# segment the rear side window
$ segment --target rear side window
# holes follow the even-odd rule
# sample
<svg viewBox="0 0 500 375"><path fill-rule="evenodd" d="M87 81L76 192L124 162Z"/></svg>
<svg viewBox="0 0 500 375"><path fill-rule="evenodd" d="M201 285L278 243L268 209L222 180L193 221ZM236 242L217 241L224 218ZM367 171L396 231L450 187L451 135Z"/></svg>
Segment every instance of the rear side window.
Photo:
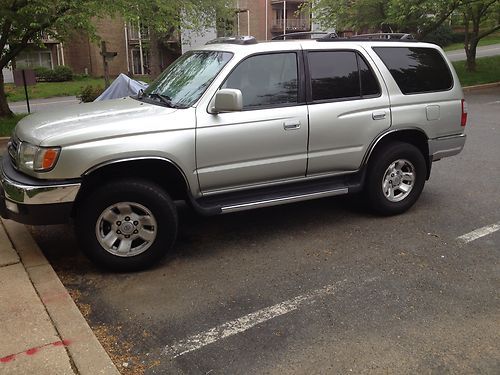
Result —
<svg viewBox="0 0 500 375"><path fill-rule="evenodd" d="M453 79L451 73L447 64L439 52L435 49L422 47L375 47L374 50L384 63L390 72L403 94L412 94L441 91L445 91L451 89L453 85Z"/></svg>
<svg viewBox="0 0 500 375"><path fill-rule="evenodd" d="M317 101L347 99L358 99L367 96L380 95L380 87L373 73L366 63L356 52L350 51L317 51L308 53L308 57L311 80L312 100Z"/></svg>

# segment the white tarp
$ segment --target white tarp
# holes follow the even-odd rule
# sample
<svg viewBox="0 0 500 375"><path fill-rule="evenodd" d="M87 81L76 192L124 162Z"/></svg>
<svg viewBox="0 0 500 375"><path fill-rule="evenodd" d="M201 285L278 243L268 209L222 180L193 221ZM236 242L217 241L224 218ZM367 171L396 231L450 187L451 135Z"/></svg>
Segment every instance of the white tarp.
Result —
<svg viewBox="0 0 500 375"><path fill-rule="evenodd" d="M132 95L137 95L140 89L144 90L148 87L147 83L141 81L137 81L130 78L126 75L122 73L114 80L111 84L100 96L95 99L95 101L109 100L110 99L120 98Z"/></svg>

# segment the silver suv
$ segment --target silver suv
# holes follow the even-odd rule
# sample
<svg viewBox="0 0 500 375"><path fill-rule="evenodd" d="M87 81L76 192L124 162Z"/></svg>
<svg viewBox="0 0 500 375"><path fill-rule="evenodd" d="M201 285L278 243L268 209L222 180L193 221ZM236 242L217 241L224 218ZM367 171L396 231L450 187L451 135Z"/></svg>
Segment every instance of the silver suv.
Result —
<svg viewBox="0 0 500 375"><path fill-rule="evenodd" d="M118 270L135 270L144 268L159 260L174 244L178 223L175 201L184 200L199 214L212 215L363 191L374 211L384 215L400 214L410 208L418 198L430 174L432 162L459 153L465 144L466 106L457 75L442 50L436 45L405 40L328 39L257 42L251 38L235 38L215 42L185 54L160 75L146 91L135 97L64 107L55 112L38 112L19 121L1 164L1 216L28 224L56 224L73 219L82 249L96 263Z"/></svg>

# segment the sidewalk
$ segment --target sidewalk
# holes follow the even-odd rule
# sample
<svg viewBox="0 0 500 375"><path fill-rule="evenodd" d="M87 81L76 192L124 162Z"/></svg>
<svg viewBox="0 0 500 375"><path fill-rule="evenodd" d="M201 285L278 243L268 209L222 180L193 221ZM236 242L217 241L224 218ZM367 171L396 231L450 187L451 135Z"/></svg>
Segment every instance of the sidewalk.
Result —
<svg viewBox="0 0 500 375"><path fill-rule="evenodd" d="M74 96L65 96L63 97L55 97L43 99L30 99L30 109L32 113L42 110L57 110L57 109L68 105L80 103L80 100ZM15 113L28 113L26 102L24 99L23 101L9 102L9 106L11 110Z"/></svg>
<svg viewBox="0 0 500 375"><path fill-rule="evenodd" d="M100 344L56 274L30 235L25 226L8 220L0 220L0 374L35 374L39 375L72 374L90 375L97 374L120 374Z"/></svg>

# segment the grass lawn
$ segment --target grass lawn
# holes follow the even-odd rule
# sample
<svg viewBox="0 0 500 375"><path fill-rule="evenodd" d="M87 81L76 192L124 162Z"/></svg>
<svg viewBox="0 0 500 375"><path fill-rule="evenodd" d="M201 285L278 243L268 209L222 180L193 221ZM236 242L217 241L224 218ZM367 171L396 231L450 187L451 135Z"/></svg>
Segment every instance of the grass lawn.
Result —
<svg viewBox="0 0 500 375"><path fill-rule="evenodd" d="M476 59L477 63L476 72L470 73L465 70L465 61L453 62L453 64L463 87L495 82L500 82L500 56L496 56L492 57L487 57Z"/></svg>
<svg viewBox="0 0 500 375"><path fill-rule="evenodd" d="M104 88L104 79L102 78L87 77L65 82L40 82L33 86L28 87L29 99L37 99L64 96L75 96L79 94L85 86L92 85L90 86ZM17 87L13 84L5 84L8 102L24 101L25 99L24 87ZM153 80L148 76L136 76L135 79L149 83ZM112 83L114 78L110 78Z"/></svg>
<svg viewBox="0 0 500 375"><path fill-rule="evenodd" d="M29 86L28 89L29 98L34 99L47 98L61 96L76 96L81 92L82 88L88 85L104 87L104 80L101 78L95 78L90 77L66 82L40 82L33 86ZM10 102L21 101L25 100L24 87L17 87L13 84L5 84L5 88L7 95L7 100Z"/></svg>
<svg viewBox="0 0 500 375"><path fill-rule="evenodd" d="M495 44L500 44L500 34L495 34L484 38L480 40L478 46L485 46ZM464 44L462 43L455 43L444 47L445 52L446 51L463 50L464 48Z"/></svg>
<svg viewBox="0 0 500 375"><path fill-rule="evenodd" d="M0 136L10 136L17 122L27 115L28 114L15 114L14 116L10 117L0 117Z"/></svg>

